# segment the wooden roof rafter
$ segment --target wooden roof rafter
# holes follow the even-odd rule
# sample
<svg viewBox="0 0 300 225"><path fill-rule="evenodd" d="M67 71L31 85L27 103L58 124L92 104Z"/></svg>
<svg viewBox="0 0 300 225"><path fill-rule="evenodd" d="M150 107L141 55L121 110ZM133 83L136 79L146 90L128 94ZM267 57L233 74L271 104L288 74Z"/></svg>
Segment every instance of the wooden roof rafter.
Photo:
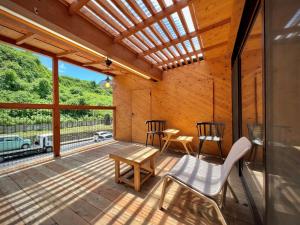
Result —
<svg viewBox="0 0 300 225"><path fill-rule="evenodd" d="M28 33L16 40L16 44L19 45L24 43L35 38L37 35L36 33L28 32Z"/></svg>
<svg viewBox="0 0 300 225"><path fill-rule="evenodd" d="M95 11L99 17L119 33L110 34L115 42L124 46L135 53L137 57L149 62L150 60L153 66L157 67L165 62L175 68L184 62L186 64L199 61L197 54L203 54L204 50L202 40L202 34L216 28L230 23L230 17L224 18L218 22L214 21L214 24L208 24L204 27L199 28L198 21L196 17L196 3L192 0L174 0L170 1L158 0L91 0L81 7L88 7ZM95 2L106 11L106 14L91 7ZM82 2L79 0L74 0L70 7L77 2Z"/></svg>
<svg viewBox="0 0 300 225"><path fill-rule="evenodd" d="M70 5L69 9L69 13L72 14L74 14L80 10L83 6L87 4L90 0L76 0Z"/></svg>
<svg viewBox="0 0 300 225"><path fill-rule="evenodd" d="M135 27L130 28L127 30L121 33L121 35L115 38L115 41L118 42L122 39L131 35L134 33L144 29L145 28L149 26L150 26L156 22L157 22L169 15L187 6L188 4L191 0L183 0L179 2L178 2L175 4L156 14L151 17L148 18L143 21L135 26Z"/></svg>

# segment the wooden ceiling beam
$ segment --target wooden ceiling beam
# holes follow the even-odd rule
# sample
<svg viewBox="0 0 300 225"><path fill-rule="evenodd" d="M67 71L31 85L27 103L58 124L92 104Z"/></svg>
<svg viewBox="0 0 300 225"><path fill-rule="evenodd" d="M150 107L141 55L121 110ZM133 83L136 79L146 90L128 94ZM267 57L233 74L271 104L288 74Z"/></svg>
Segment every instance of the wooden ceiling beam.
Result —
<svg viewBox="0 0 300 225"><path fill-rule="evenodd" d="M94 61L92 62L84 63L83 66L90 66L99 65L104 62L102 61Z"/></svg>
<svg viewBox="0 0 300 225"><path fill-rule="evenodd" d="M165 6L162 0L157 0L157 1L160 6L162 10L162 12L165 8Z"/></svg>
<svg viewBox="0 0 300 225"><path fill-rule="evenodd" d="M19 45L20 45L27 42L28 41L33 39L38 35L35 33L28 32L28 33L21 37L16 40L16 44Z"/></svg>
<svg viewBox="0 0 300 225"><path fill-rule="evenodd" d="M58 58L64 57L75 54L76 53L78 53L78 51L72 50L71 51L67 51L60 53L56 55Z"/></svg>
<svg viewBox="0 0 300 225"><path fill-rule="evenodd" d="M142 20L144 20L148 18L146 14L144 12L139 6L135 0L127 0L127 2L130 6L137 14Z"/></svg>
<svg viewBox="0 0 300 225"><path fill-rule="evenodd" d="M117 42L120 42L122 39L127 37L131 35L136 32L140 31L156 22L157 22L171 14L183 8L188 5L191 1L192 0L184 0L177 2L173 5L158 13L146 19L142 22L138 24L134 27L132 27L125 31L121 33L121 35L115 38L116 43Z"/></svg>
<svg viewBox="0 0 300 225"><path fill-rule="evenodd" d="M142 0L145 5L152 15L156 14L155 9L152 4L149 0Z"/></svg>
<svg viewBox="0 0 300 225"><path fill-rule="evenodd" d="M143 58L137 58L136 54L129 50L119 43L115 43L111 37L100 30L84 18L78 15L70 16L66 11L66 6L58 1L44 1L38 4L40 14L37 16L32 9L37 6L35 1L13 0L15 1L5 0L1 0L1 5L3 8L0 13L0 17L5 17L12 21L22 24L26 27L25 29L29 31L28 26L37 32L37 34L42 33L47 37L63 42L68 45L72 49L80 51L98 58L109 56L115 63L119 67L127 70L134 74L138 75L147 79L160 80L162 79L162 71L152 65ZM13 14L9 12L15 12Z"/></svg>
<svg viewBox="0 0 300 225"><path fill-rule="evenodd" d="M49 57L57 57L57 55L55 53L47 51L25 43L18 45L19 48L23 48L23 49L38 53ZM77 66L85 68L95 72L103 73L107 74L105 71L104 71L100 69L88 66L84 66L83 63L78 62L74 60L67 58L61 57L60 60L67 62L71 64L77 65ZM16 41L13 39L0 35L0 42L14 46L16 46ZM108 74L108 75L115 76L112 74Z"/></svg>
<svg viewBox="0 0 300 225"><path fill-rule="evenodd" d="M100 10L100 9L95 6L94 3L90 2L85 6L87 7L100 18L103 20L113 28L117 31L121 33L122 27L114 21L107 15L101 11Z"/></svg>
<svg viewBox="0 0 300 225"><path fill-rule="evenodd" d="M125 20L124 19L114 8L109 5L109 3L104 0L96 0L99 5L100 5L112 16L123 26L127 28L129 27L129 25L127 21Z"/></svg>
<svg viewBox="0 0 300 225"><path fill-rule="evenodd" d="M196 56L201 53L212 50L213 49L221 47L226 46L228 42L226 41L210 46L209 47L198 50L192 53L192 55L196 55ZM184 55L177 57L174 58L174 59L166 61L162 63L157 64L157 66L161 66L165 64L171 63L175 61L180 61L178 60L183 59L189 57L189 54L184 54Z"/></svg>
<svg viewBox="0 0 300 225"><path fill-rule="evenodd" d="M84 5L90 1L91 0L76 0L70 5L69 9L69 13L72 15L78 12Z"/></svg>
<svg viewBox="0 0 300 225"><path fill-rule="evenodd" d="M114 5L130 20L134 25L138 24L139 22L132 14L127 7L125 7L123 3L119 0L111 0Z"/></svg>
<svg viewBox="0 0 300 225"><path fill-rule="evenodd" d="M167 18L169 22L177 37L178 39L180 36L180 35L177 27L174 21L170 15L167 17Z"/></svg>
<svg viewBox="0 0 300 225"><path fill-rule="evenodd" d="M154 49L141 53L142 57L143 56L153 53L154 51L161 50L168 47L175 46L176 44L184 42L186 40L192 39L194 37L198 37L198 35L200 35L213 29L217 28L226 24L230 23L231 19L229 18L227 18L216 23L200 29L195 31L191 33L187 33L186 31L186 35L182 36L175 40L170 40L170 42L166 43L162 42L162 45L159 46Z"/></svg>

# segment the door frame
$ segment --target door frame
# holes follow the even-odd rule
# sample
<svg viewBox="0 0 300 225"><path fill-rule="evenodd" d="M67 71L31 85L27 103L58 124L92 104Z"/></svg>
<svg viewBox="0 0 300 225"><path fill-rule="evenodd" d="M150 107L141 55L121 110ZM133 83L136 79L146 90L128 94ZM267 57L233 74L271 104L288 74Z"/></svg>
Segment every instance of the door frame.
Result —
<svg viewBox="0 0 300 225"><path fill-rule="evenodd" d="M132 89L131 92L131 142L133 142L133 113L134 115L133 108L133 97L132 99L133 93L134 91L138 91L149 90L150 98L149 113L150 118L148 119L152 119L152 89L150 88L140 88L138 89Z"/></svg>

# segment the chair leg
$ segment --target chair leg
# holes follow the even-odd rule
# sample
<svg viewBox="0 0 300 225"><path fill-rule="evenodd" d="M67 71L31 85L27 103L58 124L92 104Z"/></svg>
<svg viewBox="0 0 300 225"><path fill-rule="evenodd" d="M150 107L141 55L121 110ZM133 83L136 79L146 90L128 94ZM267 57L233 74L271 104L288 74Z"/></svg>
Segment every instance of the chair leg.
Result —
<svg viewBox="0 0 300 225"><path fill-rule="evenodd" d="M161 134L159 134L159 150L161 150L161 146L162 142L161 144L162 140Z"/></svg>
<svg viewBox="0 0 300 225"><path fill-rule="evenodd" d="M221 159L223 159L222 146L221 142L220 141L216 142L218 143L219 152Z"/></svg>
<svg viewBox="0 0 300 225"><path fill-rule="evenodd" d="M229 183L228 181L227 183L228 187L234 198L237 204L238 202L239 204L239 201L233 189Z"/></svg>
<svg viewBox="0 0 300 225"><path fill-rule="evenodd" d="M147 132L146 139L146 147L148 144L148 140L149 134Z"/></svg>
<svg viewBox="0 0 300 225"><path fill-rule="evenodd" d="M204 142L205 141L200 141L198 151L198 159L201 153L202 147L202 146Z"/></svg>
<svg viewBox="0 0 300 225"><path fill-rule="evenodd" d="M255 162L257 153L257 145L255 145L253 151L254 149L253 154L252 162Z"/></svg>
<svg viewBox="0 0 300 225"><path fill-rule="evenodd" d="M226 181L223 188L222 199L220 208L223 208L225 206L226 202L226 198L227 188L228 182Z"/></svg>
<svg viewBox="0 0 300 225"><path fill-rule="evenodd" d="M169 178L167 177L165 177L163 183L162 191L161 196L159 202L159 209L160 209L164 208L162 207L165 196L167 189L168 184L169 182Z"/></svg>
<svg viewBox="0 0 300 225"><path fill-rule="evenodd" d="M154 146L154 138L155 134L152 134L152 146Z"/></svg>

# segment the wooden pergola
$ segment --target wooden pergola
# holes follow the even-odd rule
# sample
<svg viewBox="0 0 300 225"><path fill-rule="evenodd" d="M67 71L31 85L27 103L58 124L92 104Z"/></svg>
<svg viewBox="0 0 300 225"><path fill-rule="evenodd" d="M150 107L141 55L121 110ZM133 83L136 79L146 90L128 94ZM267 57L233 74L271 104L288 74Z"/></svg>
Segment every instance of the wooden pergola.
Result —
<svg viewBox="0 0 300 225"><path fill-rule="evenodd" d="M213 52L218 52L218 55L230 52L230 26L234 17L229 10L234 2L233 0L222 3L212 0L206 3L192 0L140 0L136 1L130 0L76 0L38 1L5 0L2 4L5 8L0 8L0 40L15 45L44 54L57 57L62 60L110 75L119 75L132 72L147 79L161 80L163 71L190 64L203 60ZM111 67L107 68L105 64L106 57L114 61ZM216 5L223 8L222 14L217 14L213 8ZM28 14L24 8L37 15L24 18L20 15ZM34 22L38 20L39 26Z"/></svg>

